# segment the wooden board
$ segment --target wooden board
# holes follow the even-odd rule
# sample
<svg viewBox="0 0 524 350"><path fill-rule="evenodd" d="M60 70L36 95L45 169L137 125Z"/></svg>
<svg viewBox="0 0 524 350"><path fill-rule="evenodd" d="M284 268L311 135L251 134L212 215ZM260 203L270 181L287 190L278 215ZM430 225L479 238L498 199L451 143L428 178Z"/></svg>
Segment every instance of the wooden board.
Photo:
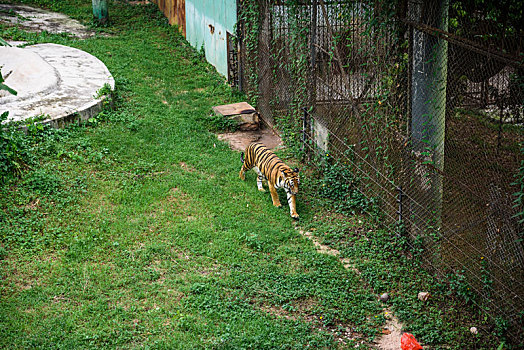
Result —
<svg viewBox="0 0 524 350"><path fill-rule="evenodd" d="M159 8L164 14L168 18L170 25L177 25L185 38L186 32L185 7L185 0L155 0Z"/></svg>
<svg viewBox="0 0 524 350"><path fill-rule="evenodd" d="M216 113L226 116L236 115L241 114L242 111L249 110L255 110L253 107L246 102L239 102L241 103L236 103L232 104L217 106L213 107L213 111Z"/></svg>

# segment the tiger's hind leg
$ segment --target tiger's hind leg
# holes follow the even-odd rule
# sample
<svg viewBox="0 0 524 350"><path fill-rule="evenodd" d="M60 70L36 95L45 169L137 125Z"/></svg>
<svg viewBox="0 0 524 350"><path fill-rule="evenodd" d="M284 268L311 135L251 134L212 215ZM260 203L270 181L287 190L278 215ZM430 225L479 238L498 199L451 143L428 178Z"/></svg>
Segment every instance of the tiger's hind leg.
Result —
<svg viewBox="0 0 524 350"><path fill-rule="evenodd" d="M265 192L265 189L263 187L263 181L267 179L266 178L263 174L259 169L259 168L255 166L253 169L257 174L257 186L259 191L264 192Z"/></svg>

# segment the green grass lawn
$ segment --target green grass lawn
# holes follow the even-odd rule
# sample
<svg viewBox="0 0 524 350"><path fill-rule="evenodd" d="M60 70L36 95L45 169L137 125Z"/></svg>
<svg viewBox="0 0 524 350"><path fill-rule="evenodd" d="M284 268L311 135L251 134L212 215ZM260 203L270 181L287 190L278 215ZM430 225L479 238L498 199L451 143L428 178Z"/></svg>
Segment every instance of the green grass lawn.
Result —
<svg viewBox="0 0 524 350"><path fill-rule="evenodd" d="M236 349L247 348L367 348L385 322L383 307L376 296L392 290L392 306L417 336L433 344L478 344L478 340L467 338L469 327L453 328L456 312L439 311L439 297L425 311L415 298L419 288L409 276L414 263L394 254L401 249L394 235L353 219L341 224L335 220L340 214L318 218L320 207L326 204L315 199L313 181L305 176L305 188L297 203L302 227L313 229L323 242L338 248L344 256L352 259L362 274L346 269L336 257L318 253L313 244L298 233L297 224L291 219L287 208L273 208L269 194L257 191L255 173L249 171L245 182L239 181L240 157L210 131L210 107L242 100L205 61L164 18L154 5L135 6L119 1L110 3L111 26L97 29L100 35L86 40L75 40L66 36L24 33L21 29L0 26L1 38L60 43L87 51L103 61L115 77L117 88L114 111L108 109L89 123L60 130L46 129L29 135L37 159L21 178L8 180L0 190L0 308L0 348L178 348L183 349L206 348ZM91 1L59 1L36 0L23 2L44 5L88 23L91 19ZM432 280L422 272L416 280L430 287Z"/></svg>
<svg viewBox="0 0 524 350"><path fill-rule="evenodd" d="M92 347L123 348L135 347L170 348L302 348L337 347L336 334L351 326L358 343L375 334L382 322L381 308L374 295L360 285L354 272L345 270L335 258L317 253L311 243L298 234L287 210L272 207L269 195L257 192L254 173L248 174L246 182L239 181L240 157L208 130L206 120L213 105L235 102L242 98L230 90L219 75L190 47L153 6L131 6L119 1L110 6L112 25L104 30L111 35L80 41L61 36L26 34L19 30L4 28L3 36L40 41L52 41L80 48L100 58L108 67L116 79L119 97L116 111L106 111L94 123L61 131L49 131L38 144L38 160L20 181L9 181L1 193L2 247L0 320L3 348L77 348ZM60 10L89 19L90 1L83 1L82 6L73 8L62 3ZM313 213L302 202L297 209L306 220Z"/></svg>

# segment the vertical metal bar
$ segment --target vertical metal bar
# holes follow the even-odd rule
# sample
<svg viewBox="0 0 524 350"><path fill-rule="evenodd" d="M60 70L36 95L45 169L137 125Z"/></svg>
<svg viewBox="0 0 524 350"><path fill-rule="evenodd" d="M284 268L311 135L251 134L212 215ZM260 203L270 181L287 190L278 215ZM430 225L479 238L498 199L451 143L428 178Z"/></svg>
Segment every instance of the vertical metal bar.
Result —
<svg viewBox="0 0 524 350"><path fill-rule="evenodd" d="M244 56L242 55L243 35L243 23L241 19L241 0L236 0L237 12L237 51L238 73L238 87L239 91L243 92L243 60Z"/></svg>
<svg viewBox="0 0 524 350"><path fill-rule="evenodd" d="M398 224L400 227L403 223L403 199L404 193L403 195L403 190L402 186L398 186L400 187L397 187L398 195L397 199L398 207L398 213L397 211L398 217Z"/></svg>
<svg viewBox="0 0 524 350"><path fill-rule="evenodd" d="M307 126L308 112L306 107L304 107L303 110L303 115L302 119L303 123L302 128L302 141L301 148L302 152L305 152L306 150L307 134Z"/></svg>
<svg viewBox="0 0 524 350"><path fill-rule="evenodd" d="M424 228L428 227L428 219L434 223L432 227L440 227L443 198L443 178L441 174L444 168L445 121L446 103L447 68L447 41L436 36L415 29L413 35L412 87L411 134L412 146L416 156L424 162L431 163L438 171L431 170L427 167L426 173L415 175L415 179L419 185L425 200L424 204L432 214L431 218L425 218L417 226ZM422 3L426 10L419 20L423 23L447 31L448 27L448 0L426 0ZM426 11L431 5L437 6L435 12ZM421 161L421 166L425 165Z"/></svg>
<svg viewBox="0 0 524 350"><path fill-rule="evenodd" d="M312 3L312 7L311 28L311 37L310 41L311 45L311 62L312 72L315 73L314 72L316 65L316 50L317 28L317 6L318 8L317 0L313 0ZM314 73L313 75L313 79L315 79L315 75Z"/></svg>

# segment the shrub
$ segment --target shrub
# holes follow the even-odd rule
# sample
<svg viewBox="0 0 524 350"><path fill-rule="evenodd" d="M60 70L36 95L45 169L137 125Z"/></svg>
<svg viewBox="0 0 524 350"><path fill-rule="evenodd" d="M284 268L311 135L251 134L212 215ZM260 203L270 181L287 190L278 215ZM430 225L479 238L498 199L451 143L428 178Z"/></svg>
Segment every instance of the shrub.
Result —
<svg viewBox="0 0 524 350"><path fill-rule="evenodd" d="M322 161L319 193L323 197L334 201L333 207L338 211L348 213L365 212L374 211L375 202L373 198L368 198L361 190L361 181L360 177L356 175L352 168L352 160L347 154L336 160L327 154Z"/></svg>
<svg viewBox="0 0 524 350"><path fill-rule="evenodd" d="M9 177L15 176L19 176L25 168L27 168L33 161L33 156L31 150L31 145L24 132L15 126L9 123L5 124L2 123L7 120L8 112L5 112L0 115L0 124L2 124L0 128L0 183L4 183Z"/></svg>

